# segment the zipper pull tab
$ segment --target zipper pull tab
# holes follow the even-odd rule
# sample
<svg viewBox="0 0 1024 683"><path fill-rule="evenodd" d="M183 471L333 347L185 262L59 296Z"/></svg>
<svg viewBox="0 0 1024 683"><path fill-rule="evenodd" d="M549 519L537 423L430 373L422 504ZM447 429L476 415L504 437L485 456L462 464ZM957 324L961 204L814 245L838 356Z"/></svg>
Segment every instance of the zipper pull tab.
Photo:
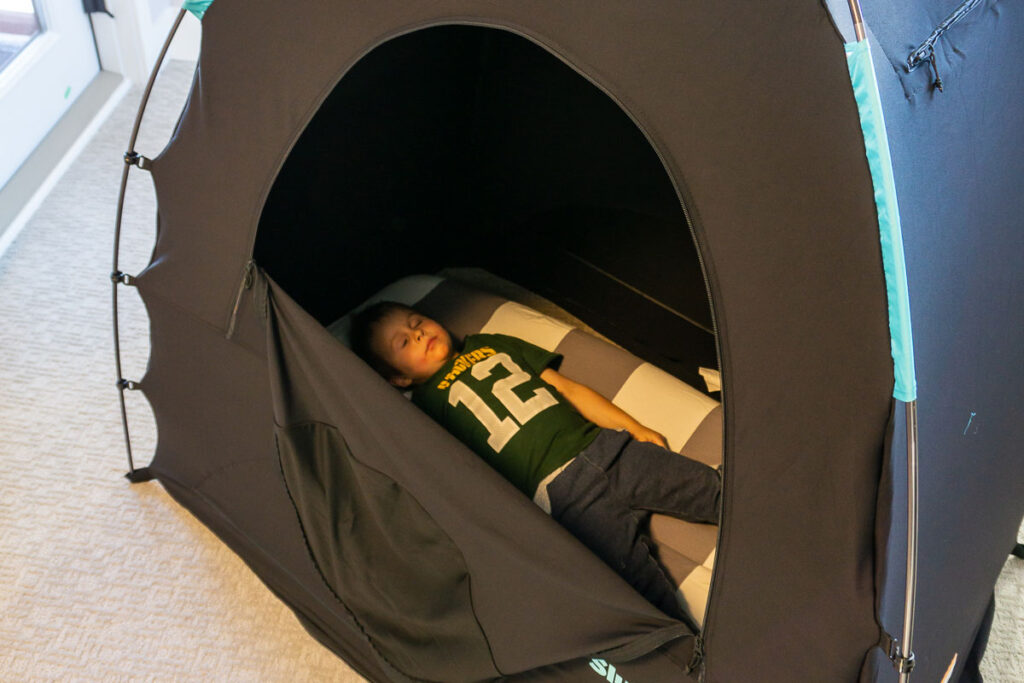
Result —
<svg viewBox="0 0 1024 683"><path fill-rule="evenodd" d="M686 673L689 674L701 667L703 661L704 651L704 646L702 637L699 633L694 636L694 648L689 662L686 668ZM703 673L701 673L700 679L703 680Z"/></svg>
<svg viewBox="0 0 1024 683"><path fill-rule="evenodd" d="M254 280L256 264L254 260L250 260L246 265L243 275L242 281L236 297L226 333L225 338L230 340L234 332L237 315L244 292L252 287Z"/></svg>

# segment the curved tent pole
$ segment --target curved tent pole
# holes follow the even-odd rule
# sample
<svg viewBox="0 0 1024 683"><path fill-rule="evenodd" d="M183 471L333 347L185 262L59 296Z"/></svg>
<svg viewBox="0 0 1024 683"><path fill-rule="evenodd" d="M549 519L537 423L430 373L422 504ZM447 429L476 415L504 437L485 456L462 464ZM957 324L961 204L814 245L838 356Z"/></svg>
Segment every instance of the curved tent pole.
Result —
<svg viewBox="0 0 1024 683"><path fill-rule="evenodd" d="M912 648L912 643L915 609L917 568L918 494L918 442L917 401L906 403L907 443L908 499L907 551L903 640L904 648L902 652L897 649L897 658L893 661L900 673L900 683L906 683L914 664L914 654Z"/></svg>
<svg viewBox="0 0 1024 683"><path fill-rule="evenodd" d="M126 446L129 470L126 476L132 482L147 481L150 477L145 469L135 470L133 459L128 424L124 391L139 389L138 383L123 378L120 349L118 313L118 285L135 286L135 277L119 271L119 251L124 202L130 166L135 166L148 171L151 161L134 151L142 119L158 72L186 11L181 9L167 37L153 68L137 112L127 151L124 155L125 164L122 174L115 224L115 228L112 272L110 277L112 282L112 311L115 360L117 378L116 383L119 393L121 415Z"/></svg>
<svg viewBox="0 0 1024 683"><path fill-rule="evenodd" d="M861 10L859 0L849 0L849 4L854 25L856 41L859 42L866 40L866 33Z"/></svg>
<svg viewBox="0 0 1024 683"><path fill-rule="evenodd" d="M917 579L918 513L918 429L916 383L905 264L891 160L879 94L859 0L848 0L856 34L856 43L846 45L851 76L858 102L876 197L889 304L889 314L895 377L894 398L905 402L907 437L907 548L904 613L902 640L890 642L887 654L899 674L899 683L907 683L916 661L912 648Z"/></svg>

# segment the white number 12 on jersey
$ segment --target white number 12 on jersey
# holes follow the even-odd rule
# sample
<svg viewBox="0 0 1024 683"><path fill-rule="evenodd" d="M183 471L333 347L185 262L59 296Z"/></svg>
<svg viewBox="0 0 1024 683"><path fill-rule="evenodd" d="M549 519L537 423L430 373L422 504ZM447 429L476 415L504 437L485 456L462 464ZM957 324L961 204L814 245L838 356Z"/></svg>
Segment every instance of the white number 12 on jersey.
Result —
<svg viewBox="0 0 1024 683"><path fill-rule="evenodd" d="M473 365L471 373L475 379L482 380L489 376L498 364L509 370L509 376L494 382L492 393L510 413L511 417L499 418L475 392L462 381L457 381L450 387L448 403L453 406L463 403L489 432L488 445L496 452L500 452L512 437L532 418L550 406L557 404L557 399L545 388L539 388L525 402L512 391L519 385L529 380L530 375L524 371L505 353L499 353Z"/></svg>

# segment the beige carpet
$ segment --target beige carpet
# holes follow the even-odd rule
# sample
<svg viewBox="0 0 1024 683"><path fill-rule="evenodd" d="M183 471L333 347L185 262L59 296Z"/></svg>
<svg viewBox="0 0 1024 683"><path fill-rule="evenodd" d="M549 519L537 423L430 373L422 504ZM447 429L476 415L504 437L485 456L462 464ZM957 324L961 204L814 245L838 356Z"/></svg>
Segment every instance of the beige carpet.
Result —
<svg viewBox="0 0 1024 683"><path fill-rule="evenodd" d="M293 616L232 553L166 495L157 482L131 486L121 477L127 468L116 397L109 305L113 222L123 155L141 92L136 88L125 98L0 261L0 675L0 681L101 680L288 681L356 681L363 680L305 633ZM1024 561L1011 560L997 587L998 611L984 667L989 683L1024 682ZM162 74L145 120L138 152L154 157L167 141L190 83L193 64L172 61ZM144 172L132 172L120 269L134 274L147 262L153 239L155 205L150 180ZM122 287L122 345L127 379L142 376L148 355L148 321L134 290ZM148 464L156 433L143 397L130 392L130 416L137 463Z"/></svg>
<svg viewBox="0 0 1024 683"><path fill-rule="evenodd" d="M363 681L339 659L316 642L241 561L154 482L132 486L123 477L127 464L117 401L110 312L113 229L122 160L142 90L135 88L127 95L0 261L0 670L0 681L137 680L249 681ZM191 81L194 65L172 61L160 76L136 149L145 156L156 156L168 139ZM132 171L120 269L135 274L148 260L154 237L155 201L148 173ZM148 357L148 320L134 288L121 287L121 342L127 379L140 379ZM130 421L137 464L147 465L155 446L155 429L144 396L130 391Z"/></svg>

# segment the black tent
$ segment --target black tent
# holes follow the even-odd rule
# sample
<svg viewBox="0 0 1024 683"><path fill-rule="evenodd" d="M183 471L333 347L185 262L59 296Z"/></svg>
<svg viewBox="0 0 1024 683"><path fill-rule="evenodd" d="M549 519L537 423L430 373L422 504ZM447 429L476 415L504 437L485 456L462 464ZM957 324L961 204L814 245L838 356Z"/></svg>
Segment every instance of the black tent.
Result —
<svg viewBox="0 0 1024 683"><path fill-rule="evenodd" d="M847 59L855 38L845 3L513 2L478 0L271 3L216 0L203 15L203 47L191 94L169 146L155 159L125 158L152 173L160 208L152 263L131 277L114 271L115 311L118 285L137 285L152 320L152 355L145 378L119 386L141 389L152 404L160 435L155 458L132 479L156 478L240 555L316 637L372 680L585 680L671 681L702 674L708 681L887 680L896 676L882 649L903 630L907 424L894 382L882 217ZM982 641L993 586L1024 512L1019 391L1024 370L1020 273L1024 112L1016 87L1024 68L1021 8L1001 1L882 3L864 2L899 202L919 390L920 516L914 675L928 681L961 676L975 641ZM393 279L445 266L479 266L543 295L643 359L692 384L699 365L721 369L725 491L708 612L700 634L649 606L541 513L455 446L323 329ZM385 515L356 536L396 530L415 555L360 544L345 556L324 556L296 513L304 453L333 452L319 473L345 483L344 505Z"/></svg>

